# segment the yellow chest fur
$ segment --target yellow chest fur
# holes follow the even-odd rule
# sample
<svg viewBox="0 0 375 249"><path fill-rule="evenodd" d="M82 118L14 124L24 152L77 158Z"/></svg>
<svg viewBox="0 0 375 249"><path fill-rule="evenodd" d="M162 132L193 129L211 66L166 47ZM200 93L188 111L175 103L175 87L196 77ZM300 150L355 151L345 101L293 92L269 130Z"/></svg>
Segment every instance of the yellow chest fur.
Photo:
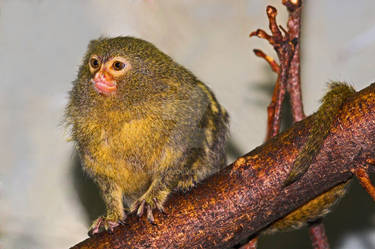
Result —
<svg viewBox="0 0 375 249"><path fill-rule="evenodd" d="M162 145L166 140L166 136L160 132L160 124L154 119L150 117L147 118L137 119L126 122L117 122L109 120L110 124L99 120L92 120L89 122L83 122L83 125L77 129L82 132L81 136L85 138L84 146L80 149L86 170L93 176L109 178L124 189L124 195L131 195L142 192L149 186L151 181L156 158L160 157ZM119 123L115 127L113 123Z"/></svg>

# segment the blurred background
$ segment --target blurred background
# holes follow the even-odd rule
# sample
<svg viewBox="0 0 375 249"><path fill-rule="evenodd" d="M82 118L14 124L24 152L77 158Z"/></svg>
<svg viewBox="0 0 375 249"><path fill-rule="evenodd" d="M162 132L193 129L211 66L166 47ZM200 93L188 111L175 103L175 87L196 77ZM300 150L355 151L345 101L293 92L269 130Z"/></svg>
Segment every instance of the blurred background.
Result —
<svg viewBox="0 0 375 249"><path fill-rule="evenodd" d="M0 248L33 249L67 248L86 238L88 227L92 220L103 212L103 205L95 185L82 171L72 145L66 141L67 136L61 124L67 97L88 42L101 36L131 35L150 41L192 71L204 82L211 87L231 115L231 139L228 152L233 159L263 143L266 127L266 110L276 77L265 62L253 55L252 49L259 48L274 56L272 48L264 41L255 38L249 39L248 34L255 29L268 27L265 9L267 4L272 4L279 9L278 21L285 26L288 11L280 4L282 0L240 0L236 1L214 0L162 0L115 0L111 1L89 0L82 1L22 0L0 0L0 159ZM330 80L349 81L358 90L368 86L375 78L373 59L375 52L375 0L315 0L306 2L303 14L302 67L303 99L306 113L310 114L316 110ZM358 183L354 182L349 193L324 223L333 249L375 249L375 205ZM262 237L259 248L311 248L307 228L298 231Z"/></svg>

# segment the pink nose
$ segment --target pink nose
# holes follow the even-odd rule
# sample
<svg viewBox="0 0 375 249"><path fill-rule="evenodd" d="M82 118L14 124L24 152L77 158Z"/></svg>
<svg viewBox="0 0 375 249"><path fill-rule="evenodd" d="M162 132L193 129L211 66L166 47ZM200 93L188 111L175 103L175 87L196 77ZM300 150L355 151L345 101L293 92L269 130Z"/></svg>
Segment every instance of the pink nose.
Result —
<svg viewBox="0 0 375 249"><path fill-rule="evenodd" d="M103 73L99 71L92 80L93 85L94 83L94 88L100 93L105 95L109 95L115 92L117 89L116 81L112 80L111 77L106 77L105 73Z"/></svg>

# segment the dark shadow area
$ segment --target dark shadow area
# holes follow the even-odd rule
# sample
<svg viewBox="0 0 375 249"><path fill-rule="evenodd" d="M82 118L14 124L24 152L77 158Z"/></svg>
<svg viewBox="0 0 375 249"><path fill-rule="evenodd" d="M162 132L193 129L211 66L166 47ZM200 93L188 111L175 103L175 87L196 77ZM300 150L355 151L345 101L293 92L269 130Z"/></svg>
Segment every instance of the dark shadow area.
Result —
<svg viewBox="0 0 375 249"><path fill-rule="evenodd" d="M328 216L325 221L327 234L332 248L337 248L344 237L345 237L350 233L357 235L362 239L361 244L363 245L362 249L371 249L375 248L375 244L371 244L365 236L359 236L374 228L374 221L370 219L375 213L375 204L371 198L367 193L360 185L357 179L354 179L346 196L337 206L332 214ZM372 182L375 183L375 177L372 175Z"/></svg>
<svg viewBox="0 0 375 249"><path fill-rule="evenodd" d="M286 93L282 106L281 111L281 116L280 133L284 131L293 125L293 119L291 106L290 102L290 98L288 93Z"/></svg>
<svg viewBox="0 0 375 249"><path fill-rule="evenodd" d="M104 214L105 210L105 206L103 201L100 195L100 191L98 187L91 179L83 170L81 166L78 154L75 151L72 159L71 170L72 176L74 189L75 189L78 195L80 201L85 211L86 215L86 220L88 225L91 225L92 221L99 216Z"/></svg>
<svg viewBox="0 0 375 249"><path fill-rule="evenodd" d="M305 227L301 229L296 231L288 232L281 232L269 235L261 236L258 242L258 249L274 248L281 249L295 249L300 248L307 249L312 248L311 243L308 232L308 229Z"/></svg>
<svg viewBox="0 0 375 249"><path fill-rule="evenodd" d="M324 220L326 231L331 248L334 249L342 245L344 238L350 234L354 235L361 240L361 249L373 249L375 246L364 234L375 226L369 217L373 216L375 212L375 204L365 190L358 184L357 180L354 180L347 194L339 204L334 209L332 213L328 214ZM307 227L300 230L289 232L280 232L275 234L262 236L258 243L258 249L275 248L281 249L304 248L312 248L311 242L309 236ZM374 176L371 181L375 181Z"/></svg>

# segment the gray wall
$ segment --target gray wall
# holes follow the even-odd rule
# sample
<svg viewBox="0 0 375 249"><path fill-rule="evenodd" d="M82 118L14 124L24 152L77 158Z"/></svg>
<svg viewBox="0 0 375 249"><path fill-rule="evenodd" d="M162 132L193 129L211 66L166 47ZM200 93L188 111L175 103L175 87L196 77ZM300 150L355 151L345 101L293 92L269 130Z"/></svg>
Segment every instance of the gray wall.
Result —
<svg viewBox="0 0 375 249"><path fill-rule="evenodd" d="M89 40L94 39L101 35L131 35L143 38L152 42L192 71L212 88L231 115L231 154L232 158L261 144L265 136L266 110L275 76L264 62L252 54L252 48L261 48L273 55L273 51L267 43L256 38L249 39L247 34L257 28L267 26L265 11L267 1L259 0L236 1L214 0L199 1L149 0L106 1L94 0L79 1L25 0L0 0L0 128L0 242L0 248L42 249L47 248L66 248L84 239L90 222L104 210L95 186L82 172L73 150L72 144L65 141L64 129L60 125L69 90ZM303 95L306 113L310 114L316 110L329 80L339 80L351 82L357 90L370 84L375 78L373 59L375 48L375 2L371 0L315 0L306 2L303 23ZM326 219L328 235L334 249L375 248L375 205L356 182L352 189L333 214ZM310 248L307 230L264 237L259 248ZM285 23L286 11L280 5L281 0L272 0L268 3L279 7L280 23Z"/></svg>

